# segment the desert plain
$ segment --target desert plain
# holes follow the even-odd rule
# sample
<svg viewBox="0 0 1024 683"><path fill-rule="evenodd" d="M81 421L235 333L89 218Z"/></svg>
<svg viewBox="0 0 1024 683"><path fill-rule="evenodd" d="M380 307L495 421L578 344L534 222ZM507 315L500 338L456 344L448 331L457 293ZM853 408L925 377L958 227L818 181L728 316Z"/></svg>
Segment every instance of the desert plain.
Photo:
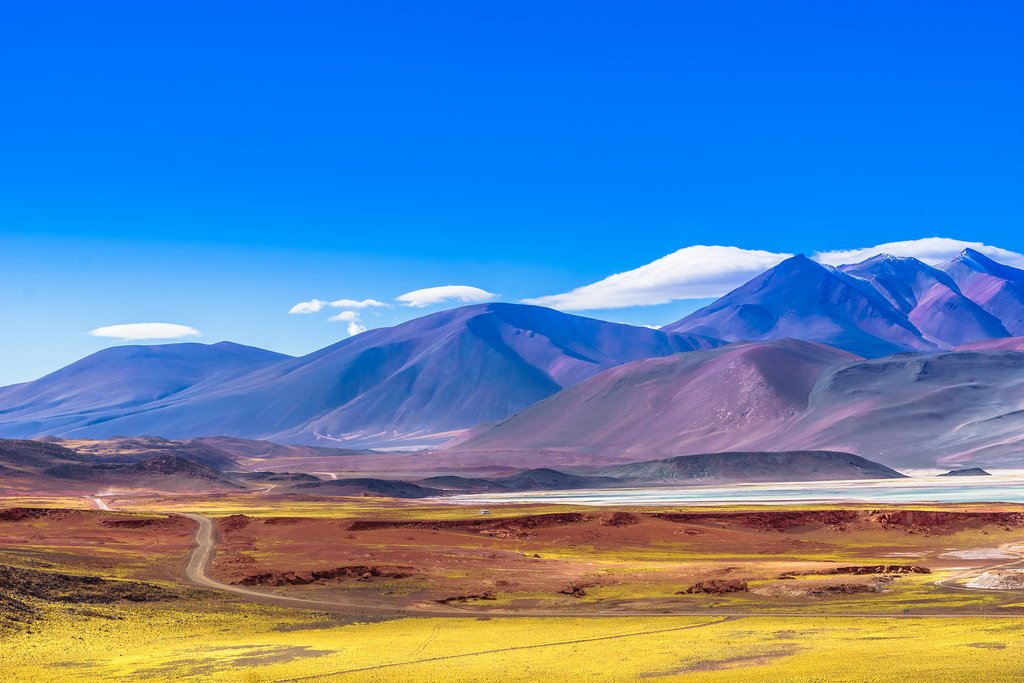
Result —
<svg viewBox="0 0 1024 683"><path fill-rule="evenodd" d="M1009 504L880 505L844 504L613 507L504 503L487 508L448 501L282 495L266 489L214 494L134 492L110 495L9 495L0 501L0 681L522 681L545 680L786 681L1019 680L1024 613L1024 506Z"/></svg>

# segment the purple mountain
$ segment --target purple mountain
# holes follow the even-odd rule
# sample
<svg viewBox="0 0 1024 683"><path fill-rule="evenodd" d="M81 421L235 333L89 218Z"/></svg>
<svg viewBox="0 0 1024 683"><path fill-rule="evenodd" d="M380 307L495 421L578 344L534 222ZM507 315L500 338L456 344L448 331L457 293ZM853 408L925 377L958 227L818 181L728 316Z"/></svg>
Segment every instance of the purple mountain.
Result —
<svg viewBox="0 0 1024 683"><path fill-rule="evenodd" d="M860 358L846 352L817 343L789 339L735 344L712 350L637 361L605 372L560 393L456 446L455 450L520 452L562 450L601 455L620 455L623 461L693 453L729 450L756 450L806 410L811 392L819 376L832 366L842 367Z"/></svg>
<svg viewBox="0 0 1024 683"><path fill-rule="evenodd" d="M133 345L112 347L95 353L36 381L0 388L0 432L9 437L23 437L63 432L70 428L97 423L181 393L205 382L225 382L245 373L290 358L282 354L228 342L214 344L184 343L149 346Z"/></svg>
<svg viewBox="0 0 1024 683"><path fill-rule="evenodd" d="M1012 336L1024 336L1024 270L1003 265L972 249L967 249L953 260L942 266L942 270L949 274L965 295L1002 323Z"/></svg>
<svg viewBox="0 0 1024 683"><path fill-rule="evenodd" d="M820 264L801 254L783 262L706 307L662 329L668 332L685 332L710 336L728 341L793 338L824 343L867 357L878 357L906 351L927 351L936 349L938 344L925 338L904 313L897 308L870 283L836 268Z"/></svg>
<svg viewBox="0 0 1024 683"><path fill-rule="evenodd" d="M884 254L871 258L859 264L839 267L841 271L868 281L929 340L946 348L986 339L1006 337L1011 335L1000 321L962 293L959 287L949 274L915 259Z"/></svg>
<svg viewBox="0 0 1024 683"><path fill-rule="evenodd" d="M952 349L969 343L1024 334L1024 271L1002 265L973 250L967 250L939 269L912 258L878 255L861 263L834 268L813 261L801 255L788 259L713 303L664 328L668 331L698 333L729 341L794 338L825 343L867 357L880 357L901 352L923 352Z"/></svg>
<svg viewBox="0 0 1024 683"><path fill-rule="evenodd" d="M609 370L528 409L452 448L511 465L536 466L541 462L631 461L716 451L836 450L855 453L893 467L947 467L972 464L1019 466L1024 462L1024 353L1015 350L903 355L866 361L815 343L784 340L736 344L712 350L639 361Z"/></svg>
<svg viewBox="0 0 1024 683"><path fill-rule="evenodd" d="M157 434L169 438L220 435L326 445L411 445L435 443L450 437L452 432L503 418L601 371L633 360L719 345L718 340L599 321L532 306L492 303L440 312L390 328L371 330L304 357L282 360L224 380L200 382L140 405L134 404L103 412L101 421L94 418L87 403L79 407L82 417L53 422L22 409L15 420L0 424L0 433L103 437L118 434ZM23 388L20 401L30 401L34 382ZM0 399L0 410L11 408L9 402Z"/></svg>

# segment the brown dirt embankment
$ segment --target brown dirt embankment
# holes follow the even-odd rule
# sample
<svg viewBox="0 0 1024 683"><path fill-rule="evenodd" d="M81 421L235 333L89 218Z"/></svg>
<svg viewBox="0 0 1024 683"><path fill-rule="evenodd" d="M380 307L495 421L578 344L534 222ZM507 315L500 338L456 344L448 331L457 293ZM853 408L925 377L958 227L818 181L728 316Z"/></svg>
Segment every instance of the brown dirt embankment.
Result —
<svg viewBox="0 0 1024 683"><path fill-rule="evenodd" d="M232 582L233 585L262 586L274 586L305 585L347 578L354 578L365 581L375 578L398 579L407 578L413 575L413 567L404 567L382 568L374 566L345 566L327 570L288 572L272 572L250 575Z"/></svg>
<svg viewBox="0 0 1024 683"><path fill-rule="evenodd" d="M501 518L448 520L352 520L346 523L345 528L350 531L364 531L386 529L414 529L438 531L457 531L470 532L499 537L517 537L528 536L534 530L572 525L590 521L595 516L581 513L553 513L548 514Z"/></svg>

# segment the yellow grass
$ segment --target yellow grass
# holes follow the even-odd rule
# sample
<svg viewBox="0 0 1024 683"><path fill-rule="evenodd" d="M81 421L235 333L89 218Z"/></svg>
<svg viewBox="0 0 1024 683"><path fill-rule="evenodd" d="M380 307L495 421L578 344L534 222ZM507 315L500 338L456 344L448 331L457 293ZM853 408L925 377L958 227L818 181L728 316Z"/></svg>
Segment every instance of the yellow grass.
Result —
<svg viewBox="0 0 1024 683"><path fill-rule="evenodd" d="M0 658L0 681L163 681L264 682L293 680L326 681L626 681L649 677L667 681L816 681L869 683L887 681L1018 681L1024 674L1024 656L1018 646L1024 619L903 619L746 617L727 621L724 617L674 618L452 618L402 619L377 623L340 624L334 616L216 600L130 607L90 607L85 616L56 608L30 631L4 633Z"/></svg>

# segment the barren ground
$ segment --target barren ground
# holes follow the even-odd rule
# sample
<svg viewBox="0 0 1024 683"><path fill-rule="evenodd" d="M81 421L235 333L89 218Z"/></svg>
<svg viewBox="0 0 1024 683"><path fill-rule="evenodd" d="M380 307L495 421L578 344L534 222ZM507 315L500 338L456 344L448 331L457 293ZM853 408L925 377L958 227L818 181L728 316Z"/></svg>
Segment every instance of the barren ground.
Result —
<svg viewBox="0 0 1024 683"><path fill-rule="evenodd" d="M951 652L949 676L968 666L997 666L1009 681L1024 665L1005 651L1024 627L1024 593L1013 590L972 590L967 585L985 572L1016 566L1018 545L1024 546L1024 509L1006 505L878 507L873 506L614 509L500 505L485 515L477 508L371 499L294 500L265 494L213 497L104 497L113 510L69 509L67 499L0 502L0 564L20 585L0 595L8 663L0 680L26 680L43 664L73 680L410 680L485 680L504 665L504 680L535 680L565 665L552 651L588 659L578 667L592 680L813 680L827 666L830 680L897 680L898 667L863 669L867 660L898 646L940 660ZM247 588L252 597L189 586L183 578L197 526L180 513L192 510L213 521L216 556L206 572L213 581ZM286 608L273 604L275 596L302 598L312 609ZM842 646L848 661L821 659L827 649ZM965 617L989 624L964 632ZM92 645L93 650L69 648L67 638ZM613 655L619 659L594 671L593 664ZM363 650L367 638L390 649ZM715 640L694 640L702 630Z"/></svg>

